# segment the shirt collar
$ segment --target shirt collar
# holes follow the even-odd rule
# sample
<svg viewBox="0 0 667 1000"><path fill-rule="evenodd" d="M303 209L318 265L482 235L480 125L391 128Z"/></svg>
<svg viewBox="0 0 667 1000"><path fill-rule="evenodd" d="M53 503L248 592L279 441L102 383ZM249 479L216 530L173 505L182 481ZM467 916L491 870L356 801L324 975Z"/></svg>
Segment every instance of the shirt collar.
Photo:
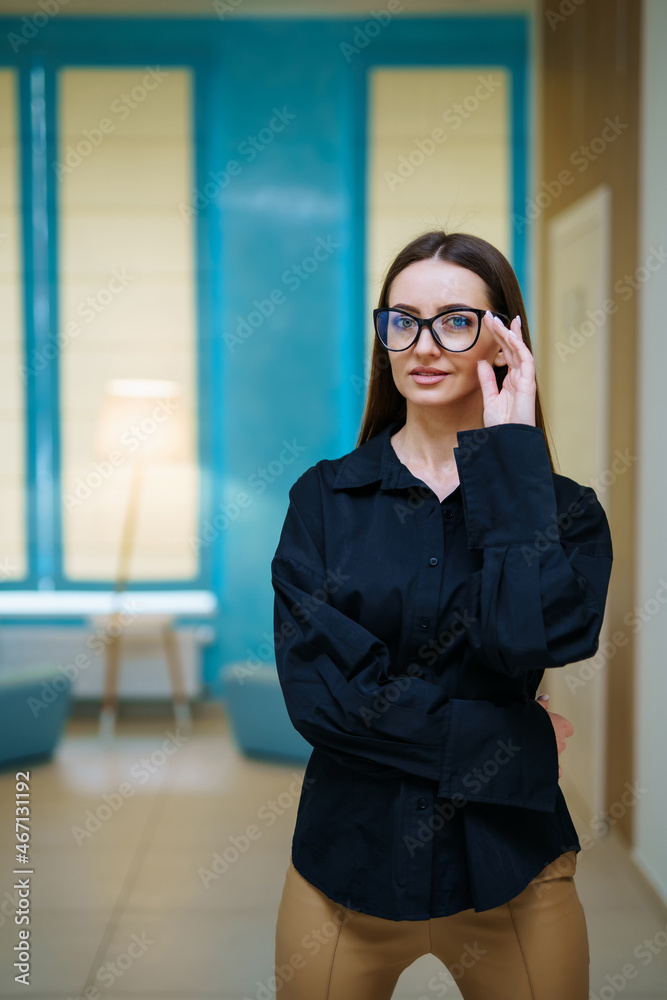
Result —
<svg viewBox="0 0 667 1000"><path fill-rule="evenodd" d="M391 444L390 438L403 426L403 421L395 421L347 455L341 463L333 482L333 489L342 489L367 485L380 481L380 489L395 489L420 483L407 467L401 463Z"/></svg>

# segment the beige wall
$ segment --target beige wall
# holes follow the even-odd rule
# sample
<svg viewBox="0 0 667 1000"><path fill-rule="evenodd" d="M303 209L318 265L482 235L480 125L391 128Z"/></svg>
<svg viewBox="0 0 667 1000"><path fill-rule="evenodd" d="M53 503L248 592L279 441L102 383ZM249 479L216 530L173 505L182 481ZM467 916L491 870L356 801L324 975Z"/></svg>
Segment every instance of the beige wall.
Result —
<svg viewBox="0 0 667 1000"><path fill-rule="evenodd" d="M383 277L393 257L411 238L430 228L458 229L480 235L507 253L509 240L510 151L508 95L509 81L505 69L484 67L480 70L410 69L374 69L369 74L366 286L368 295L366 313L370 317L377 303ZM373 331L371 319L367 328L367 361L369 365Z"/></svg>
<svg viewBox="0 0 667 1000"><path fill-rule="evenodd" d="M545 329L549 360L545 387L549 401L549 423L553 438L557 469L577 482L592 486L609 517L609 500L606 479L598 474L607 467L609 411L609 319L597 325L590 318L609 297L609 254L612 201L609 186L602 184L549 219L547 247L548 283L546 298L547 325ZM575 727L563 762L566 778L585 805L584 813L595 816L604 809L606 772L606 659L599 651L594 657L547 673L544 686L552 697L554 709L567 717ZM600 649L605 648L609 619L606 615L600 638Z"/></svg>
<svg viewBox="0 0 667 1000"><path fill-rule="evenodd" d="M664 319L667 306L665 263L642 284L639 293L639 414L638 447L639 456L637 528L637 580L636 603L643 611L643 620L636 637L636 672L635 775L646 792L637 805L634 858L667 905L667 773L665 766L667 739L663 708L667 700L667 671L664 666L667 635L667 522L664 511L667 494L667 406L665 402L665 373L667 369L667 339ZM661 247L663 255L667 252L667 191L665 185L665 165L667 161L667 119L664 100L667 93L667 5L661 0L647 0L642 34L640 247Z"/></svg>
<svg viewBox="0 0 667 1000"><path fill-rule="evenodd" d="M64 559L66 574L77 579L114 578L134 453L132 432L122 462L94 450L106 380L136 378L178 381L181 385L188 428L190 461L149 466L142 491L132 578L191 578L197 571L197 554L188 540L196 534L198 473L195 461L196 395L193 217L179 209L190 204L192 187L191 71L174 67L156 77L141 69L76 69L65 69L59 77L59 156L54 168L59 176L60 330L63 336L60 358ZM99 472L99 461L106 461L107 475Z"/></svg>

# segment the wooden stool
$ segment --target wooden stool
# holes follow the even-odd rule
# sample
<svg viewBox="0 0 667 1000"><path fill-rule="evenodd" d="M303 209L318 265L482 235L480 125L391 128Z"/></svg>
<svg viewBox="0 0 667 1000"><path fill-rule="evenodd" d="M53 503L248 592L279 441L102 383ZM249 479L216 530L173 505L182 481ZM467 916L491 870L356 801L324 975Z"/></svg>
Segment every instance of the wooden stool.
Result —
<svg viewBox="0 0 667 1000"><path fill-rule="evenodd" d="M125 615L121 612L115 612L109 615L90 617L94 624L103 627L107 634L104 674L104 690L101 707L99 735L104 739L113 736L118 702L118 686L120 667L121 637L125 633L155 634L156 629L163 645L170 683L176 723L188 732L192 727L191 715L185 687L183 669L176 634L173 628L173 615L141 614L127 626L122 620Z"/></svg>

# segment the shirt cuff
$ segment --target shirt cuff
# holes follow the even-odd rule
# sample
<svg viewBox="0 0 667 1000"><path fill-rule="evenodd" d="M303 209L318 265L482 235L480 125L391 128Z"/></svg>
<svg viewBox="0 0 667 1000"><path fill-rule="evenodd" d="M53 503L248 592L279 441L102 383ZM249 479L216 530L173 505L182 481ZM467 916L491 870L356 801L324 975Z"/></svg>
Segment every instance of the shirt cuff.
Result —
<svg viewBox="0 0 667 1000"><path fill-rule="evenodd" d="M558 517L552 470L542 428L520 423L504 423L482 428L464 430L457 433L458 446L453 449L460 480L469 549L525 542L535 544L536 540Z"/></svg>
<svg viewBox="0 0 667 1000"><path fill-rule="evenodd" d="M526 701L503 707L484 701L451 698L451 720L437 793L442 797L515 806L549 812L554 812L558 790L558 760L557 743L552 722L547 711L535 701Z"/></svg>

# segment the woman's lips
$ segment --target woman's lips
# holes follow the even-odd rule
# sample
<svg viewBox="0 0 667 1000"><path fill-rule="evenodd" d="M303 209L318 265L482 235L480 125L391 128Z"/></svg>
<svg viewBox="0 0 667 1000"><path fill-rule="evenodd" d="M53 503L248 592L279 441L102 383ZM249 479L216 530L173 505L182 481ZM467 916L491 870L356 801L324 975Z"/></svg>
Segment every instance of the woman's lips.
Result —
<svg viewBox="0 0 667 1000"><path fill-rule="evenodd" d="M419 384L434 384L441 381L446 377L448 373L434 374L429 374L417 372L411 372L410 377Z"/></svg>

